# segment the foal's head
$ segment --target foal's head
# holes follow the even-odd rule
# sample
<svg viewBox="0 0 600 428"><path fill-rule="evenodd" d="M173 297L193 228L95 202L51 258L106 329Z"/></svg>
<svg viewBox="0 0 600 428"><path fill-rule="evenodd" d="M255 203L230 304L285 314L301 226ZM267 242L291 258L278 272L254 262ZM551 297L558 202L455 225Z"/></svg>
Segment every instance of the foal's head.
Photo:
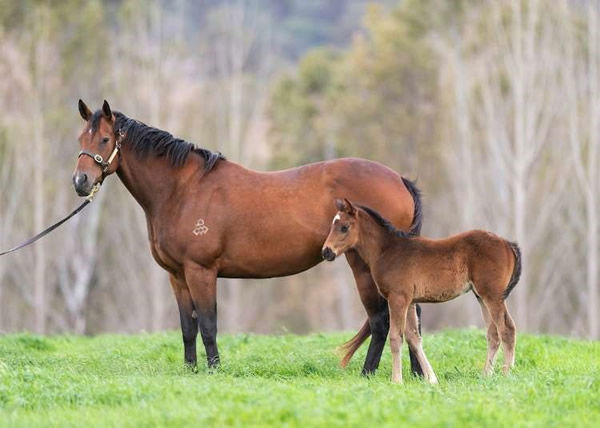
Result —
<svg viewBox="0 0 600 428"><path fill-rule="evenodd" d="M95 184L99 183L108 175L115 171L118 167L118 161L115 157L118 137L115 133L114 128L115 116L106 100L101 109L94 114L81 99L79 101L79 112L86 124L79 138L81 150L73 175L73 182L75 189L80 196L85 196L89 194Z"/></svg>
<svg viewBox="0 0 600 428"><path fill-rule="evenodd" d="M329 234L324 244L322 251L322 257L328 261L332 261L338 256L357 244L359 237L359 230L357 222L357 209L353 206L351 202L346 199L337 199L335 203L338 211L335 216L332 223Z"/></svg>

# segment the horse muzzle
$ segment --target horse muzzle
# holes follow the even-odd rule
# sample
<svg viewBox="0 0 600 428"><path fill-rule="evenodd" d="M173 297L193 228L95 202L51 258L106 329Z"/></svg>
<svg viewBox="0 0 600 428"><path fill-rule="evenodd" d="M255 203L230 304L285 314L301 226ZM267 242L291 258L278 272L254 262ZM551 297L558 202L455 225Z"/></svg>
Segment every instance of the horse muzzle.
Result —
<svg viewBox="0 0 600 428"><path fill-rule="evenodd" d="M322 251L322 258L328 261L334 261L336 257L336 256L332 249L328 247L324 247Z"/></svg>
<svg viewBox="0 0 600 428"><path fill-rule="evenodd" d="M78 172L73 175L73 181L74 187L76 191L79 196L88 196L91 191L93 184L88 175L84 173Z"/></svg>

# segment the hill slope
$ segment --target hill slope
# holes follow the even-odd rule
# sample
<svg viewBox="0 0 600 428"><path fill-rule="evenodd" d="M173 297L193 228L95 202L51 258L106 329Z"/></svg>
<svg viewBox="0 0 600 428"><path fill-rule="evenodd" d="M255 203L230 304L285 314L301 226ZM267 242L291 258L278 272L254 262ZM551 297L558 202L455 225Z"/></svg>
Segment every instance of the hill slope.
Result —
<svg viewBox="0 0 600 428"><path fill-rule="evenodd" d="M556 425L600 426L600 344L555 337L523 335L518 336L516 369L507 377L497 374L488 379L481 376L486 346L483 331L461 330L425 335L425 349L441 383L433 387L409 376L406 349L404 353L405 385L397 386L390 383L390 354L387 346L378 374L370 379L360 378L359 373L366 348L361 349L347 370L340 369L333 349L351 334L320 334L308 336L222 336L219 341L223 367L211 375L203 366L196 374L182 366L182 345L178 333L88 337L13 335L0 337L0 426L65 425L81 426L134 425L266 425L273 424L337 426L382 425L440 425L473 426Z"/></svg>

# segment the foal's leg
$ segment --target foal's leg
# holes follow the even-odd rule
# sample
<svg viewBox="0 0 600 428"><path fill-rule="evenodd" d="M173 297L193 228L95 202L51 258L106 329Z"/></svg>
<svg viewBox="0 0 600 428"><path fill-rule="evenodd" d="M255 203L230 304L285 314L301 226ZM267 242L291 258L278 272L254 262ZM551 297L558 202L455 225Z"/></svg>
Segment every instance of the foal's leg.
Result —
<svg viewBox="0 0 600 428"><path fill-rule="evenodd" d="M432 384L438 383L437 378L428 360L427 359L422 347L422 339L417 328L413 327L416 325L418 326L417 313L415 309L415 304L411 304L407 313L405 332L406 339L409 346L409 350L413 353L418 361L418 363L423 369L425 379Z"/></svg>
<svg viewBox="0 0 600 428"><path fill-rule="evenodd" d="M504 357L503 373L507 374L510 368L514 366L514 356L516 340L516 331L514 323L508 311L504 301L500 300L492 303L487 303L487 306L494 324L495 323L502 341Z"/></svg>
<svg viewBox="0 0 600 428"><path fill-rule="evenodd" d="M390 293L388 297L388 301L390 316L390 345L392 356L392 383L402 383L402 364L401 355L403 339L405 328L407 313L410 302L410 300L404 296Z"/></svg>
<svg viewBox="0 0 600 428"><path fill-rule="evenodd" d="M492 322L490 315L485 305L481 299L477 296L476 296L481 308L481 312L487 329L487 335L488 349L486 361L484 368L484 375L491 375L493 371L493 368L497 352L500 344L500 340L496 326L494 322Z"/></svg>
<svg viewBox="0 0 600 428"><path fill-rule="evenodd" d="M181 328L182 332L184 347L184 355L185 363L191 366L196 366L197 357L196 354L196 341L198 329L198 325L195 319L194 312L194 307L191 296L185 281L177 278L171 274L170 281L179 308Z"/></svg>
<svg viewBox="0 0 600 428"><path fill-rule="evenodd" d="M380 295L371 275L368 265L361 259L355 251L351 250L345 253L348 262L352 270L360 297L364 307L368 315L372 338L371 339L362 371L362 375L369 375L375 372L379 364L382 352L387 338L389 327L389 317L387 301ZM412 350L410 350L411 362L411 370L418 375L423 375L423 371L417 359ZM418 330L418 319L416 316L409 321L410 326Z"/></svg>
<svg viewBox="0 0 600 428"><path fill-rule="evenodd" d="M186 279L198 318L198 322L203 343L205 347L208 365L209 369L218 366L220 361L219 356L216 339L217 333L217 315L216 292L216 271L208 269L196 264L185 266L185 275Z"/></svg>

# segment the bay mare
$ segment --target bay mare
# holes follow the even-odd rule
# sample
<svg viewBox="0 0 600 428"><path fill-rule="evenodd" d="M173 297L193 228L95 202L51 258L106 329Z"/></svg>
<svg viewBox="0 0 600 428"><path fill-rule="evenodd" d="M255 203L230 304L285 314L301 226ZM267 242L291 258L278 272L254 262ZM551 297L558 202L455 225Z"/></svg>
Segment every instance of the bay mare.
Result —
<svg viewBox="0 0 600 428"><path fill-rule="evenodd" d="M282 171L257 172L227 160L218 153L196 147L192 144L112 110L106 100L101 109L93 113L80 99L79 112L86 123L79 137L81 151L72 177L78 195L87 196L94 186L115 172L145 212L151 251L156 262L166 270L179 307L185 362L196 365L196 339L199 328L210 368L218 364L216 279L220 277L243 278L264 278L291 275L308 269L322 261L321 252L334 211L331 199L345 195L381 210L398 227L418 233L421 223L419 194L414 184L381 164L361 159L342 159L316 163ZM355 251L349 251L346 256L368 318L357 336L360 340L373 335L363 368L363 374L373 373L378 366L389 328L388 304L379 294L366 264ZM418 329L415 305L410 307L414 329ZM423 373L412 353L413 371ZM145 290L131 290L141 294Z"/></svg>
<svg viewBox="0 0 600 428"><path fill-rule="evenodd" d="M484 370L485 375L491 373L501 339L504 352L504 373L513 366L516 337L515 325L506 307L505 300L519 280L521 269L521 255L518 245L488 232L477 230L466 232L444 239L435 240L413 236L397 229L378 212L366 206L355 205L347 199L336 199L337 211L322 250L324 258L331 261L344 252L354 250L369 267L379 291L388 301L390 316L390 344L392 355L392 382L402 382L401 357L402 340L406 337L410 349L415 352L427 380L432 383L437 383L437 379L423 352L420 338L406 321L409 306L415 302L439 303L453 299L472 290L480 304L483 317L487 327L488 352ZM346 347L347 351L343 364L349 360L361 343L353 342Z"/></svg>

